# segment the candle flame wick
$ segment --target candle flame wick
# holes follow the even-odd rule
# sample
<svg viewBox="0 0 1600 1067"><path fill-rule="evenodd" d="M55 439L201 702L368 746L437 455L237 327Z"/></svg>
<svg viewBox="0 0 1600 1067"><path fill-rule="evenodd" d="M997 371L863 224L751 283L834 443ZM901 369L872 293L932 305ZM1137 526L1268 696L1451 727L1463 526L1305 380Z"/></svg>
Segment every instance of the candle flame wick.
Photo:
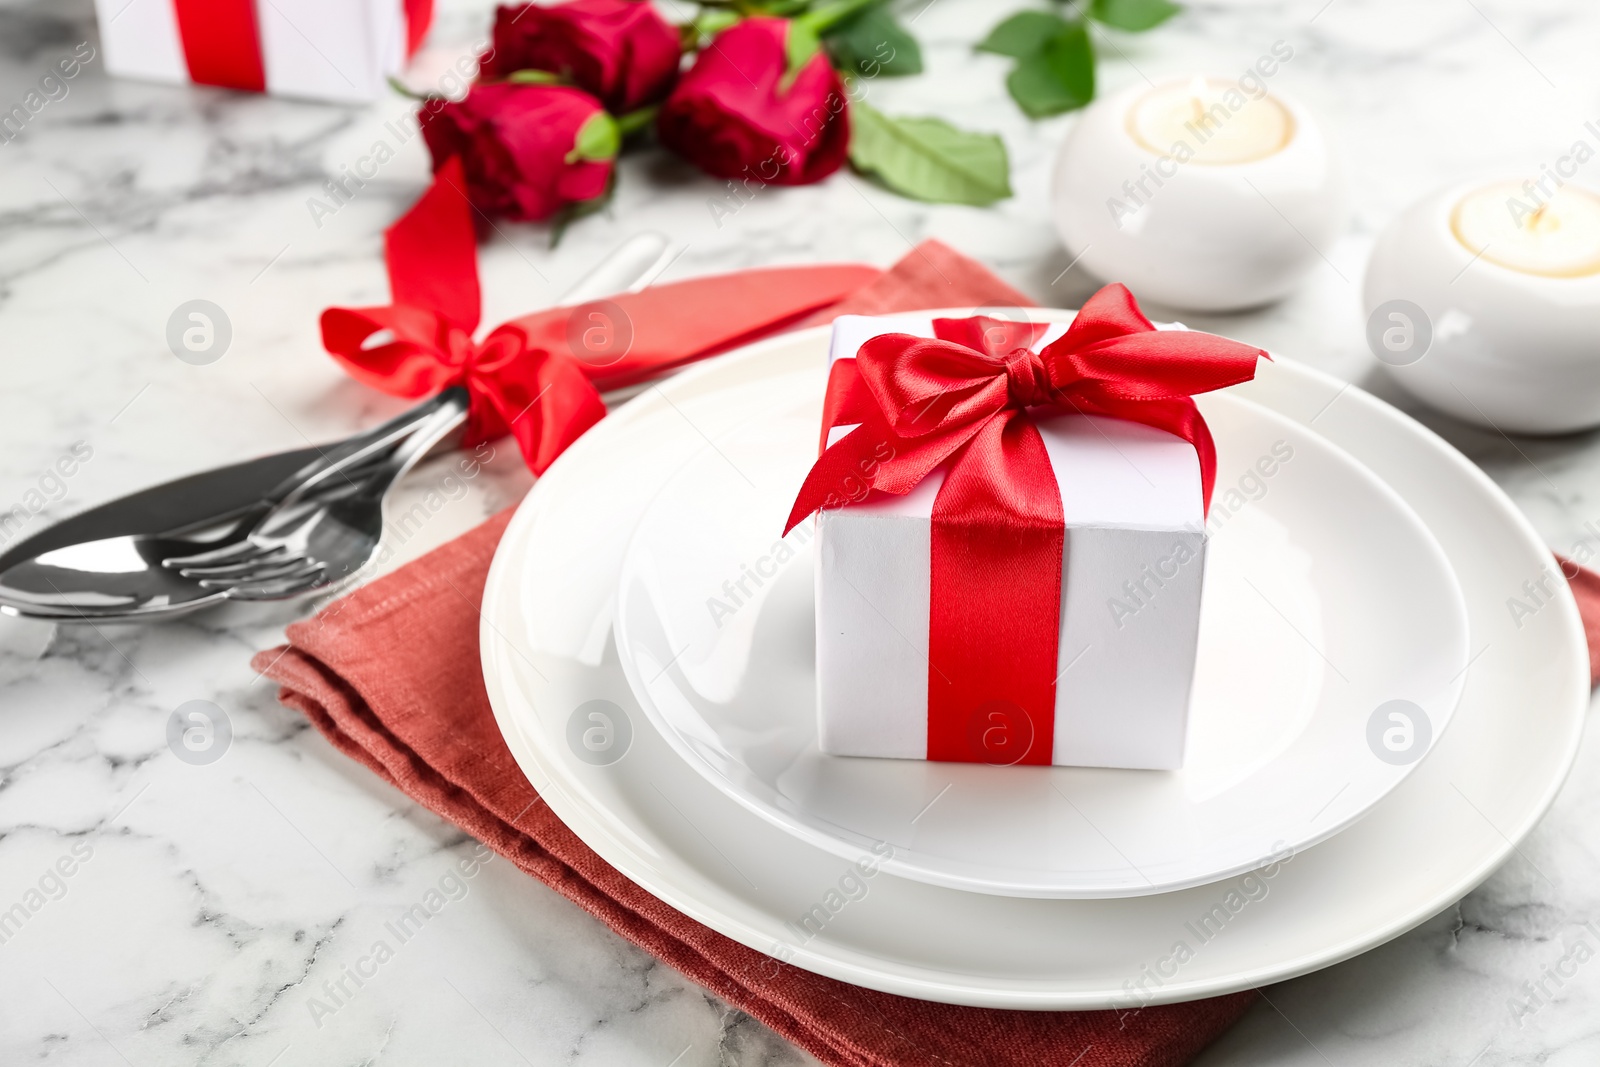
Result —
<svg viewBox="0 0 1600 1067"><path fill-rule="evenodd" d="M1197 123L1203 122L1206 116L1204 98L1207 94L1207 84L1204 78L1197 76L1191 80L1188 87L1193 121Z"/></svg>

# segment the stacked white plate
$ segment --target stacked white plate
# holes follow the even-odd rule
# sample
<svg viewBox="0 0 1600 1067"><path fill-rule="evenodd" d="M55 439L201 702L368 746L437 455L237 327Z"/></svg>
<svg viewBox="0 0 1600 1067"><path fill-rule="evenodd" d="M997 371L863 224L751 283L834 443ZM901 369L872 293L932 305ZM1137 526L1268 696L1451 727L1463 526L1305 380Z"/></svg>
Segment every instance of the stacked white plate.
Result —
<svg viewBox="0 0 1600 1067"><path fill-rule="evenodd" d="M812 557L803 535L780 539L784 517L815 454L829 332L824 328L786 335L710 361L644 393L583 436L538 483L512 522L489 573L481 641L489 696L512 753L557 814L600 855L659 898L738 941L814 971L887 992L952 1003L1034 1009L1135 1007L1245 989L1327 966L1386 941L1455 902L1496 868L1549 805L1574 758L1588 697L1587 653L1575 605L1561 582L1535 614L1514 620L1505 601L1553 566L1549 552L1507 498L1459 453L1403 414L1359 390L1280 357L1246 385L1200 398L1220 454L1187 763L1180 772L967 765L825 756L816 749Z"/></svg>

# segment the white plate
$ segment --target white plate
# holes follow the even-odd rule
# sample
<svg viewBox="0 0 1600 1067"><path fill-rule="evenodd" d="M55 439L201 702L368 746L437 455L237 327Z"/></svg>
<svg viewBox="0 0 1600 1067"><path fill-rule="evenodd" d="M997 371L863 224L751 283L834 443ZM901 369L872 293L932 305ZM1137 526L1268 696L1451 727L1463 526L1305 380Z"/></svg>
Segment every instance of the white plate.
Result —
<svg viewBox="0 0 1600 1067"><path fill-rule="evenodd" d="M658 898L728 936L810 970L875 989L938 1001L1009 1008L1088 1009L1195 999L1294 977L1379 945L1455 902L1497 867L1545 811L1574 759L1588 700L1587 654L1577 608L1564 588L1518 626L1505 610L1505 599L1552 565L1548 551L1506 497L1470 462L1414 421L1356 388L1287 361L1263 367L1255 382L1236 391L1321 432L1393 486L1426 522L1449 557L1466 596L1474 657L1452 725L1423 764L1357 825L1261 875L1159 895L1099 900L1002 899L881 874L861 884L841 858L779 830L720 792L680 758L633 702L611 641L612 604L624 548L647 501L677 466L735 426L711 421L706 401L732 388L758 394L771 375L818 366L828 333L820 328L770 340L695 368L620 409L578 441L537 484L507 530L486 584L481 635L486 685L501 728L519 764L558 816L603 857ZM585 728L594 700L614 701L621 713L609 752L593 752Z"/></svg>
<svg viewBox="0 0 1600 1067"><path fill-rule="evenodd" d="M1256 869L1268 854L1313 846L1357 820L1410 773L1448 723L1462 687L1469 654L1465 602L1438 542L1392 489L1312 430L1248 401L1222 394L1201 398L1218 450L1218 472L1185 768L1175 772L1056 767L1005 767L825 755L817 746L813 571L809 524L781 543L778 536L815 453L824 377L821 363L807 371L772 376L764 399L740 398L748 406L774 405L704 448L671 478L641 519L621 568L616 628L620 659L635 697L678 753L726 794L778 826L846 859L879 862L892 874L981 893L1058 898L1128 896L1185 888ZM1398 724L1382 714L1376 750L1368 727L1379 707L1397 699L1415 705Z"/></svg>

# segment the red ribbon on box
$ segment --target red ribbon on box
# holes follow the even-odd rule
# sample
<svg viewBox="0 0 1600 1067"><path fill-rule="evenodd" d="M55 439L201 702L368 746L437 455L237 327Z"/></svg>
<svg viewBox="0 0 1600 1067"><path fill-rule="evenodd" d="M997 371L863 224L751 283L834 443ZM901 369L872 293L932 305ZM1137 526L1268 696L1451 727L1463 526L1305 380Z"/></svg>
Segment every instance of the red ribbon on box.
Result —
<svg viewBox="0 0 1600 1067"><path fill-rule="evenodd" d="M1208 510L1216 466L1214 443L1191 396L1252 379L1261 349L1198 331L1156 331L1124 286L1113 283L1087 301L1065 334L1036 354L1032 349L1047 326L981 317L934 320L935 339L889 333L867 340L854 359L837 359L830 373L824 412L823 443L834 426L859 425L823 452L804 481L784 532L818 510L859 504L873 490L904 495L937 467L947 468L932 510L927 754L930 760L1047 764L1051 763L1065 526L1059 490L1043 441L1025 409L1042 408L1127 419L1167 431L1195 445L1200 465L1204 503Z"/></svg>
<svg viewBox="0 0 1600 1067"><path fill-rule="evenodd" d="M511 433L533 473L542 473L559 454L607 412L599 392L637 383L781 328L862 288L882 272L864 265L826 265L755 270L660 285L575 308L556 308L513 319L475 341L481 305L473 215L459 158L441 167L430 190L386 233L386 259L394 304L380 307L327 309L320 318L324 345L353 378L392 395L417 399L459 384L469 389L471 404L465 440L468 446ZM584 345L590 331L599 331L609 341L599 350Z"/></svg>
<svg viewBox="0 0 1600 1067"><path fill-rule="evenodd" d="M255 0L172 0L185 60L192 82L256 92L266 91L265 70ZM432 21L434 0L403 0L407 27L407 56L415 53Z"/></svg>

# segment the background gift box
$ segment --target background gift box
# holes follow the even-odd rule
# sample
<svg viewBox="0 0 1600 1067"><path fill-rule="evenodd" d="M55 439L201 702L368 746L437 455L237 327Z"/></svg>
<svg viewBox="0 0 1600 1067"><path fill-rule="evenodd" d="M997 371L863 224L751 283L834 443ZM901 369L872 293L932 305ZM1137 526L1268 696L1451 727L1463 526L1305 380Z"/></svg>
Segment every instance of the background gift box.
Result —
<svg viewBox="0 0 1600 1067"><path fill-rule="evenodd" d="M365 102L378 98L388 77L399 72L420 43L431 22L434 0L95 0L107 68L113 75L173 83L192 83L330 101Z"/></svg>

